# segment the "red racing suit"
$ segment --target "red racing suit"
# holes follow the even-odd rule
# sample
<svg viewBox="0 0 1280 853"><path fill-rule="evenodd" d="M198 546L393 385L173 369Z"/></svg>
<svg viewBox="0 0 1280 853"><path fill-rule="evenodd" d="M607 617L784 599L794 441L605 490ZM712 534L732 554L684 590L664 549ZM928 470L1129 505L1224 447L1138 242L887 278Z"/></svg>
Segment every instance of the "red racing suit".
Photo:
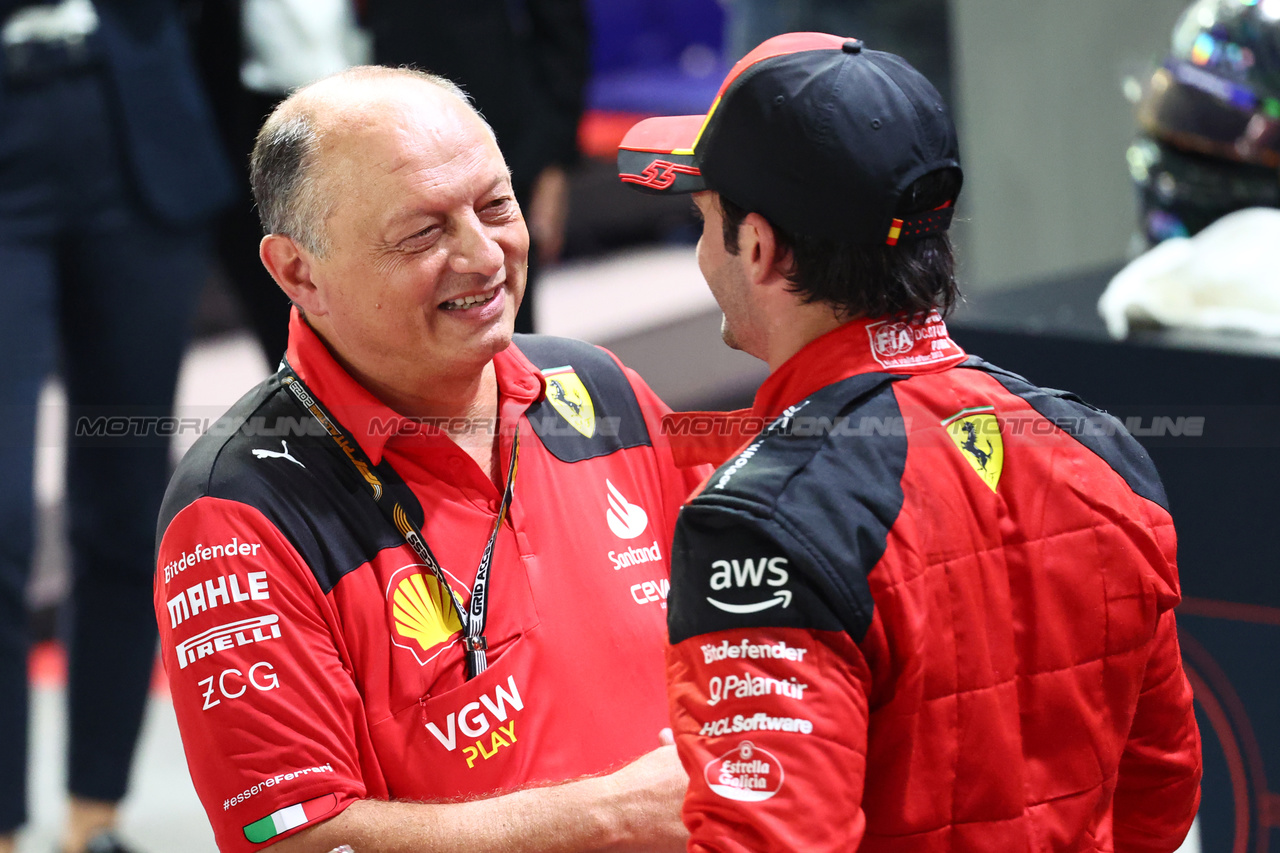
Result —
<svg viewBox="0 0 1280 853"><path fill-rule="evenodd" d="M1190 688L1181 666L1173 609L1179 600L1174 530L1158 478L1145 452L1114 419L1061 392L1044 390L960 351L936 313L921 322L853 321L809 344L764 382L751 413L764 430L724 464L681 511L674 547L667 680L678 749L692 781L683 812L696 851L1171 851L1192 823L1199 799L1200 753ZM697 415L676 416L675 432L697 435Z"/></svg>
<svg viewBox="0 0 1280 853"><path fill-rule="evenodd" d="M497 536L487 595L488 670L466 681L457 616L436 579L378 508L348 460L274 376L248 394L194 446L172 481L161 518L155 596L162 655L192 776L222 851L250 851L364 798L440 801L483 795L610 770L656 747L667 721L663 669L669 543L676 510L704 471L679 472L657 434L663 406L637 376L588 343L520 335L515 344L493 359L499 388L503 476L516 423L521 440L512 503ZM465 606L499 507L500 489L437 425L411 422L382 405L341 369L311 330L294 317L288 359L314 396L352 433L382 479L402 478L422 506L424 536Z"/></svg>

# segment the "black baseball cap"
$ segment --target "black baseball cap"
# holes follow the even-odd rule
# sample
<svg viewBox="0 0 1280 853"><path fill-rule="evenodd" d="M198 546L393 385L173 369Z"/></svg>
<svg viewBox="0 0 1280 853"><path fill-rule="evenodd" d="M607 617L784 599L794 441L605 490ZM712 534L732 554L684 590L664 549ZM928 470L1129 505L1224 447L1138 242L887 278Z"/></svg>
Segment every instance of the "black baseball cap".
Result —
<svg viewBox="0 0 1280 853"><path fill-rule="evenodd" d="M894 217L901 193L917 179L939 169L959 169L957 132L939 93L919 72L895 54L866 49L860 40L812 32L785 34L766 40L732 68L706 115L647 118L631 128L619 146L618 167L621 180L644 192L670 194L714 190L743 209L758 212L792 234L847 240L862 245L885 245L945 230L951 222L952 204L902 221Z"/></svg>

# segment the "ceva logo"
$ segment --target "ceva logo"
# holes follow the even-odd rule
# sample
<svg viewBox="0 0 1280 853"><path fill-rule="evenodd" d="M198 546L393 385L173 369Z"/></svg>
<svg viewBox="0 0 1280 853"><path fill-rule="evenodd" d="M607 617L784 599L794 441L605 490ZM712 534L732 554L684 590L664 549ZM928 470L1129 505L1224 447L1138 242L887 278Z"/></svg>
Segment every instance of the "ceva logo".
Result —
<svg viewBox="0 0 1280 853"><path fill-rule="evenodd" d="M613 533L621 539L633 539L641 535L647 527L647 515L643 508L628 502L622 493L606 478L609 508L606 514L608 524Z"/></svg>

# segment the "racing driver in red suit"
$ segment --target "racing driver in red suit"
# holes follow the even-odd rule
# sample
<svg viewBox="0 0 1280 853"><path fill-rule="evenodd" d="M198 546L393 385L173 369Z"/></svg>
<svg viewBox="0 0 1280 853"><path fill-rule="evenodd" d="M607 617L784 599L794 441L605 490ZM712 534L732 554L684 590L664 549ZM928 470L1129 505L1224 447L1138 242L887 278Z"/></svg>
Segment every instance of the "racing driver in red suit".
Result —
<svg viewBox="0 0 1280 853"><path fill-rule="evenodd" d="M741 419L746 439L681 510L673 548L667 683L678 751L691 780L683 815L696 851L1172 851L1192 824L1199 800L1200 746L1172 612L1179 599L1174 530L1159 479L1144 451L1113 419L1063 392L1042 389L960 350L942 320L957 295L947 229L961 180L955 130L935 89L902 59L839 36L797 32L766 41L732 69L708 115L649 119L629 131L618 156L622 181L651 192L691 192L704 220L697 261L723 312L725 342L768 362L772 372ZM668 423L677 436L707 433L692 413Z"/></svg>

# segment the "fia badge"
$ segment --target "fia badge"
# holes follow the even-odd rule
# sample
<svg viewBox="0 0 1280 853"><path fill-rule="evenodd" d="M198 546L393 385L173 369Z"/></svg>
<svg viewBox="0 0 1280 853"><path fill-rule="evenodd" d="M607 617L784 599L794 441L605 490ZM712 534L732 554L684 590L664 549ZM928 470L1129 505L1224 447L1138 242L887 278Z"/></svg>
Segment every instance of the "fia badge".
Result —
<svg viewBox="0 0 1280 853"><path fill-rule="evenodd" d="M935 309L922 319L916 320L887 319L870 323L865 327L868 334L871 354L882 367L892 370L910 370L914 368L935 369L940 365L959 362L965 358L965 353L951 339L941 315Z"/></svg>
<svg viewBox="0 0 1280 853"><path fill-rule="evenodd" d="M585 437L591 438L595 431L595 415L593 402L587 390L571 365L542 370L545 379L547 400L566 421Z"/></svg>
<svg viewBox="0 0 1280 853"><path fill-rule="evenodd" d="M957 448L987 486L995 493L1002 472L1003 460L1003 444L994 408L988 405L964 409L940 422Z"/></svg>

